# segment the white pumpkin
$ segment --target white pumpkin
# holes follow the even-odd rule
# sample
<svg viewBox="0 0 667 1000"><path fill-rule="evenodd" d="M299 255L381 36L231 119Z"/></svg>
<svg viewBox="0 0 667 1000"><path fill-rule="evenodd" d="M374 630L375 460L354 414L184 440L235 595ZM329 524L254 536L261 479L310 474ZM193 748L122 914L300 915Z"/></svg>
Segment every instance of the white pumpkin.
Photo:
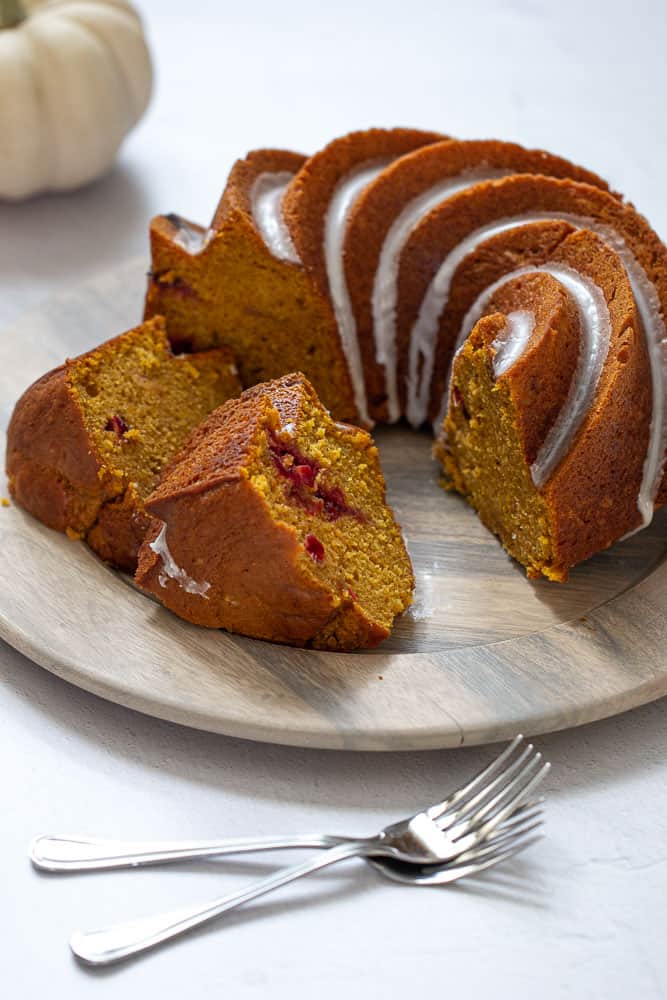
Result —
<svg viewBox="0 0 667 1000"><path fill-rule="evenodd" d="M109 168L124 137L142 116L150 97L152 82L151 64L139 16L130 3L123 0L0 0L0 198L19 199L41 191L71 189L92 180Z"/></svg>

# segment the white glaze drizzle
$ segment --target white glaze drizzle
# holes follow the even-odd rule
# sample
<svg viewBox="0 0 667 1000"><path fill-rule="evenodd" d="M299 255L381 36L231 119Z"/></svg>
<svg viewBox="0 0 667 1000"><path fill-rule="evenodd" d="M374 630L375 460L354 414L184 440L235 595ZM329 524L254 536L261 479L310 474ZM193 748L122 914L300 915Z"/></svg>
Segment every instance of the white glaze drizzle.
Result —
<svg viewBox="0 0 667 1000"><path fill-rule="evenodd" d="M546 437L531 467L531 474L534 484L539 488L545 484L567 453L593 401L608 352L611 334L611 323L604 294L592 280L564 264L551 263L539 266L520 268L505 275L482 292L464 318L457 345L457 351L461 349L472 328L484 312L485 305L501 286L514 279L528 274L543 273L551 275L569 292L578 310L581 332L577 362L565 401ZM523 350L527 345L534 322L532 313L523 313L529 317L527 338L522 332ZM513 360L517 361L522 351L518 347ZM518 312L507 316L522 314Z"/></svg>
<svg viewBox="0 0 667 1000"><path fill-rule="evenodd" d="M174 237L173 241L183 249L190 255L195 255L202 251L213 236L213 231L209 229L203 232L190 226L183 220L179 220L176 233Z"/></svg>
<svg viewBox="0 0 667 1000"><path fill-rule="evenodd" d="M481 169L467 171L461 174L444 179L408 202L394 220L384 239L375 275L372 296L373 329L377 362L384 367L389 421L394 422L400 418L400 406L397 383L396 314L398 293L397 284L401 254L411 234L420 222L435 208L459 192L481 182L508 176L512 171L502 170Z"/></svg>
<svg viewBox="0 0 667 1000"><path fill-rule="evenodd" d="M362 423L371 424L368 412L364 373L357 335L356 323L345 278L343 245L347 220L354 203L363 191L392 160L385 158L365 163L345 175L335 189L329 204L325 220L324 243L324 255L329 288L342 346L349 372L356 406Z"/></svg>
<svg viewBox="0 0 667 1000"><path fill-rule="evenodd" d="M506 314L506 324L504 328L492 343L495 353L493 360L493 367L494 377L498 378L507 372L518 361L525 351L535 327L535 314L527 310L516 310Z"/></svg>
<svg viewBox="0 0 667 1000"><path fill-rule="evenodd" d="M164 523L155 539L149 543L149 548L160 558L162 567L158 575L158 580L161 587L166 587L167 579L174 579L184 591L208 599L207 593L211 585L207 582L199 583L190 577L185 570L177 565L169 549L166 538L167 525Z"/></svg>
<svg viewBox="0 0 667 1000"><path fill-rule="evenodd" d="M285 191L294 175L287 171L259 173L253 184L250 193L251 210L253 219L267 247L275 257L293 263L301 262L282 214L282 202Z"/></svg>
<svg viewBox="0 0 667 1000"><path fill-rule="evenodd" d="M654 500L661 481L667 445L667 340L657 292L641 265L619 234L596 219L564 212L533 212L498 221L479 228L463 240L444 260L426 292L417 320L411 332L408 383L408 419L418 427L426 419L434 361L434 353L441 314L447 303L452 278L461 261L487 239L514 228L540 221L567 221L576 228L594 231L620 257L629 279L646 338L652 381L652 415L647 452L637 504L645 527L653 517ZM441 427L448 397L446 392L435 428ZM416 377L421 363L421 378Z"/></svg>

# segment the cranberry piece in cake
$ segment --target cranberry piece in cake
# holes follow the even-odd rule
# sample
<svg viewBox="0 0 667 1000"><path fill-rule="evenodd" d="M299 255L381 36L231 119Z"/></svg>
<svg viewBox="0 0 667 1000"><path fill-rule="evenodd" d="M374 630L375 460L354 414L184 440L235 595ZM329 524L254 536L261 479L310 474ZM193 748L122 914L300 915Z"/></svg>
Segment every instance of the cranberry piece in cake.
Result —
<svg viewBox="0 0 667 1000"><path fill-rule="evenodd" d="M105 425L105 430L114 432L119 439L123 437L128 430L129 427L125 420L118 414L113 414L107 421Z"/></svg>
<svg viewBox="0 0 667 1000"><path fill-rule="evenodd" d="M304 546L307 552L315 562L323 562L325 557L325 552L324 547L317 537L314 534L310 533L305 538Z"/></svg>

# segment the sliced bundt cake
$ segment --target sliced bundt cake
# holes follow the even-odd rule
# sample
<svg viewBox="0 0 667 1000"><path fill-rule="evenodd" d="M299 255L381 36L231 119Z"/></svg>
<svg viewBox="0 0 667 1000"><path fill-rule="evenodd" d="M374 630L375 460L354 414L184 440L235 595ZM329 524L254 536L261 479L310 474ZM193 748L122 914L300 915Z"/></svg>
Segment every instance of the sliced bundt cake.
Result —
<svg viewBox="0 0 667 1000"><path fill-rule="evenodd" d="M157 521L141 548L136 581L173 611L191 622L285 643L331 649L350 649L374 646L387 636L395 617L410 604L414 580L400 530L385 502L385 486L375 446L367 432L332 420L303 374L295 374L255 387L218 409L197 429L145 504Z"/></svg>
<svg viewBox="0 0 667 1000"><path fill-rule="evenodd" d="M162 307L162 297L174 296L175 337L189 311L198 309L206 325L208 285L198 292L192 273L206 275L206 254L225 233L240 263L232 288L222 280L215 294L231 296L239 344L254 340L251 312L260 301L258 358L243 372L246 383L258 380L276 316L282 321L269 351L272 375L281 371L281 356L310 376L336 415L393 421L404 415L415 427L431 420L439 433L446 412L452 357L475 326L475 334L456 362L463 383L453 395L447 424L453 439L438 446L449 476L529 570L561 580L576 562L650 520L655 505L667 500L663 469L667 432L664 316L667 310L667 251L645 220L598 176L552 154L494 141L455 141L432 133L398 129L352 133L308 159L274 152L253 154L236 166L210 234L195 238L185 223L170 242L154 243L154 278L149 289L148 310ZM490 350L485 340L501 322L515 345L530 330L530 345L521 361L486 387L494 405L513 387L502 425L515 427L514 454L524 474L534 517L519 511L526 534L517 548L504 505L512 499L501 491L491 504L490 448L482 447L478 424L487 441L501 440L489 424L490 402L477 423L471 400L464 405L472 420L461 424L463 409L454 404L482 378L477 366ZM609 349L577 419L536 480L530 472L535 456L560 429L579 378L579 363L593 365L581 289L591 287L590 308L614 294L607 286L620 267L634 310L630 336L609 303ZM615 467L610 450L594 436L603 428L614 428L628 469ZM517 296L508 312L488 312L507 296ZM576 259L578 279L561 260L561 250ZM610 367L620 337L623 373ZM295 331L291 348L282 345L289 329ZM574 468L587 485L575 490ZM631 380L632 404L622 395ZM252 264L243 256L252 245ZM528 294L531 308L520 306Z"/></svg>
<svg viewBox="0 0 667 1000"><path fill-rule="evenodd" d="M606 188L605 181L557 156L508 143L450 141L438 133L404 129L372 129L338 138L309 159L286 151L258 150L235 165L209 231L174 216L159 217L151 223L152 267L146 301L146 316L164 313L172 341L187 341L195 350L222 341L230 344L239 358L244 385L282 374L288 367L305 371L334 416L370 424L372 419L396 420L407 406L401 337L399 282L412 273L408 243L425 218L459 192L493 178L522 173L568 177Z"/></svg>
<svg viewBox="0 0 667 1000"><path fill-rule="evenodd" d="M194 427L218 405L241 391L235 367L228 348L179 357L172 355L161 318L153 319L48 373L27 390L17 404L8 431L7 470L11 494L26 509L50 527L85 540L104 559L127 571L135 569L137 552L149 522L142 501L153 488L159 471L181 446Z"/></svg>

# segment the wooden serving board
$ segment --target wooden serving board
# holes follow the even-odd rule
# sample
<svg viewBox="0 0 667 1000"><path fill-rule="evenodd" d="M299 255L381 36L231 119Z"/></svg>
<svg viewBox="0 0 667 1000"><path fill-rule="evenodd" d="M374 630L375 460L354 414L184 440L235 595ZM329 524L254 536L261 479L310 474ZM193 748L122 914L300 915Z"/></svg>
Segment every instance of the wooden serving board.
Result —
<svg viewBox="0 0 667 1000"><path fill-rule="evenodd" d="M667 512L659 513L649 528L574 570L568 585L528 581L462 500L441 491L429 436L400 427L380 429L377 436L392 503L404 529L418 580L415 605L397 624L391 638L374 652L340 654L304 651L199 628L181 621L133 588L131 581L100 563L87 548L43 527L15 505L0 510L0 636L53 673L95 694L143 712L194 727L235 736L301 746L373 750L422 749L501 740L521 731L532 734L573 726L625 710L667 694ZM135 324L141 315L146 263L137 259L66 296L58 297L0 336L0 456L4 465L4 431L17 397L30 382L56 364Z"/></svg>

